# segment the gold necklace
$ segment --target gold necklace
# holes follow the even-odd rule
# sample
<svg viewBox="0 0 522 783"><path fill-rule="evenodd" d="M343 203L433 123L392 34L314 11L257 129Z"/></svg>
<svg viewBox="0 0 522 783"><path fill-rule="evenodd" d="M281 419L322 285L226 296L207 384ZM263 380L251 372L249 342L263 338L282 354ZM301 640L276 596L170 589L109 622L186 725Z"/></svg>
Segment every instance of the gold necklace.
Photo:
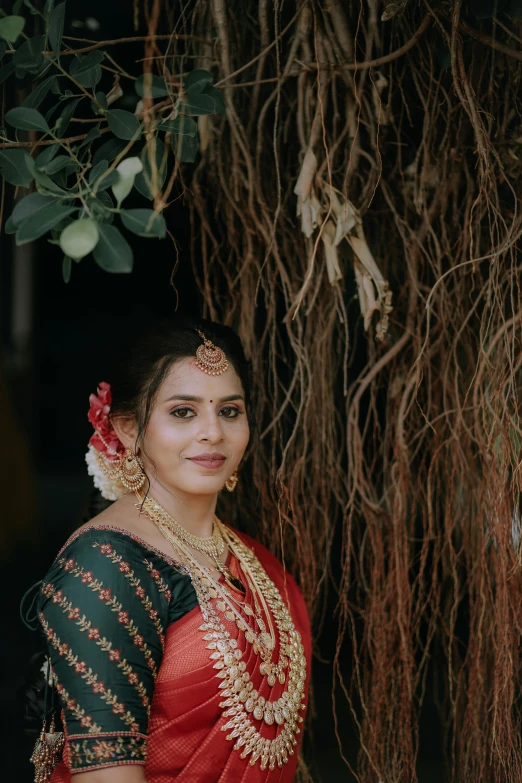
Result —
<svg viewBox="0 0 522 783"><path fill-rule="evenodd" d="M306 660L300 636L278 590L255 555L232 530L226 529L227 542L239 561L246 569L271 610L279 631L279 651L282 668L288 668L288 677L279 681L287 687L277 700L271 701L260 695L252 683L236 639L232 637L217 613L216 608L229 620L234 619L240 631L244 630L246 623L236 610L226 586L213 578L211 571L200 563L181 539L175 537L170 528L156 518L152 519L181 559L178 566L181 572L190 575L204 620L200 630L205 632L204 637L220 681L222 717L227 719L221 730L231 732L225 736L227 740L235 740L234 749L241 750L241 759L251 755L249 762L253 766L259 761L262 770L283 765L294 752L295 737L300 731L299 725L303 720L299 712L305 708L304 695L306 676ZM273 740L263 737L254 724L262 720L268 725L276 724L283 728ZM276 683L263 662L260 666L262 676L268 676L268 685ZM258 645L256 640L252 645L254 650Z"/></svg>
<svg viewBox="0 0 522 783"><path fill-rule="evenodd" d="M172 531L176 535L187 544L197 551L210 557L217 560L223 553L225 549L225 542L221 533L221 529L216 525L217 518L214 514L212 526L212 537L203 537L192 534L172 517L158 502L148 496L145 499L135 505L139 510L145 508L164 522Z"/></svg>
<svg viewBox="0 0 522 783"><path fill-rule="evenodd" d="M216 516L213 517L213 534L211 539L192 535L170 515L161 505L148 496L135 506L140 510L143 510L153 521L157 518L176 536L194 549L210 559L214 566L223 576L228 585L245 595L246 589L241 580L234 576L226 565L220 561L219 557L225 551L225 542Z"/></svg>
<svg viewBox="0 0 522 783"><path fill-rule="evenodd" d="M189 571L205 621L199 628L206 633L202 638L208 642L207 646L221 682L219 686L224 701L220 702L223 717L228 719L221 729L231 732L225 736L227 740L235 740L234 749L242 749L241 758L251 754L250 764L254 765L259 760L262 769L283 765L294 752L297 742L294 736L300 732L299 724L304 720L298 713L305 708L304 689L306 678L306 661L300 635L275 585L269 578L253 553L237 538L235 547L241 557L252 557L251 566L265 586L268 601L283 632L280 642L280 650L289 669L285 692L276 700L272 701L262 696L252 683L236 639L232 638L217 614L216 609L222 610L221 603L228 603L228 596L222 585L212 579L211 573L194 558L184 544L171 537L171 542L176 550L186 555L183 559ZM282 726L282 731L272 741L263 737L253 722L263 721L268 725ZM261 663L260 672L264 677L268 673ZM274 684L275 680L268 675L268 682ZM167 529L166 533L167 541L170 533Z"/></svg>

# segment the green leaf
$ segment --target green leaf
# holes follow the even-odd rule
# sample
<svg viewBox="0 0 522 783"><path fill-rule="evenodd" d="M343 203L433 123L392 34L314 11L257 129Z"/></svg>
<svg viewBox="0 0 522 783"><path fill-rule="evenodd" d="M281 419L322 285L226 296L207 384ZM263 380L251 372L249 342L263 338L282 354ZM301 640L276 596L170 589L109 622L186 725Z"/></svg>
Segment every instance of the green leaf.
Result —
<svg viewBox="0 0 522 783"><path fill-rule="evenodd" d="M89 173L88 177L88 181L90 185L94 184L108 168L108 162L105 160L100 160L92 167Z"/></svg>
<svg viewBox="0 0 522 783"><path fill-rule="evenodd" d="M48 22L51 14L53 10L55 0L46 0L44 7L43 13L44 19Z"/></svg>
<svg viewBox="0 0 522 783"><path fill-rule="evenodd" d="M107 173L108 163L105 159L97 162L95 166L90 171L88 179L89 183L97 193L102 192L110 187L119 179L119 175L117 171L113 170Z"/></svg>
<svg viewBox="0 0 522 783"><path fill-rule="evenodd" d="M17 228L12 218L12 216L10 216L6 221L4 225L4 232L9 235L12 234L16 233Z"/></svg>
<svg viewBox="0 0 522 783"><path fill-rule="evenodd" d="M178 117L174 119L162 122L157 126L157 130L160 131L168 132L182 135L195 136L197 132L197 123L189 117Z"/></svg>
<svg viewBox="0 0 522 783"><path fill-rule="evenodd" d="M185 163L193 163L196 159L199 143L198 135L193 137L184 135L177 135L172 137L172 141L171 142L174 153L180 162Z"/></svg>
<svg viewBox="0 0 522 783"><path fill-rule="evenodd" d="M114 212L110 211L114 208L114 203L109 193L105 191L103 192L98 192L96 198L89 198L89 208L93 217L97 222L110 223L114 222Z"/></svg>
<svg viewBox="0 0 522 783"><path fill-rule="evenodd" d="M1 173L5 180L11 184L28 187L34 178L34 176L29 169L28 162L32 162L30 156L26 150L18 149L12 149L10 150L0 150L0 167Z"/></svg>
<svg viewBox="0 0 522 783"><path fill-rule="evenodd" d="M15 128L23 130L37 130L43 132L49 132L49 127L44 117L35 109L23 107L18 107L8 111L5 116L6 121Z"/></svg>
<svg viewBox="0 0 522 783"><path fill-rule="evenodd" d="M208 96L214 101L215 111L214 113L224 115L226 112L226 107L224 97L222 91L212 85L207 85L204 90L203 94Z"/></svg>
<svg viewBox="0 0 522 783"><path fill-rule="evenodd" d="M107 118L109 126L114 135L120 139L129 140L139 137L140 132L140 121L130 112L119 109L115 109L107 112Z"/></svg>
<svg viewBox="0 0 522 783"><path fill-rule="evenodd" d="M94 250L93 255L96 262L104 271L115 273L131 273L133 266L133 255L132 250L129 244L115 226L106 224L99 224L99 241Z"/></svg>
<svg viewBox="0 0 522 783"><path fill-rule="evenodd" d="M186 100L181 103L179 107L180 113L191 116L211 115L216 113L216 107L214 101L211 96L203 94L195 94L197 95L188 94Z"/></svg>
<svg viewBox="0 0 522 783"><path fill-rule="evenodd" d="M105 53L99 50L95 50L85 55L76 55L71 62L69 69L70 74L76 78L91 70L94 66L98 65L105 59Z"/></svg>
<svg viewBox="0 0 522 783"><path fill-rule="evenodd" d="M101 136L100 129L99 125L96 125L88 132L84 140L82 140L78 147L78 151L79 150L88 145L95 140Z"/></svg>
<svg viewBox="0 0 522 783"><path fill-rule="evenodd" d="M24 28L25 24L25 18L20 16L12 15L14 16L7 16L1 19L0 20L0 38L1 38L11 44L14 44Z"/></svg>
<svg viewBox="0 0 522 783"><path fill-rule="evenodd" d="M99 233L98 226L93 220L87 218L83 218L73 222L64 229L60 236L60 247L65 254L75 260L79 260L93 251L101 237Z"/></svg>
<svg viewBox="0 0 522 783"><path fill-rule="evenodd" d="M72 267L72 260L69 256L65 255L62 262L62 273L63 279L66 284L70 281L71 277Z"/></svg>
<svg viewBox="0 0 522 783"><path fill-rule="evenodd" d="M37 168L46 174L52 176L60 171L67 169L67 175L79 169L78 165L69 155L59 155L42 167L38 165L38 158L37 161Z"/></svg>
<svg viewBox="0 0 522 783"><path fill-rule="evenodd" d="M51 144L40 151L35 161L36 167L41 170L44 170L44 168L55 156L59 152L60 148L60 144Z"/></svg>
<svg viewBox="0 0 522 783"><path fill-rule="evenodd" d="M151 74L142 74L135 80L135 89L138 95L143 98L147 95L153 98L164 97L170 95L164 79L158 76Z"/></svg>
<svg viewBox="0 0 522 783"><path fill-rule="evenodd" d="M24 107L36 109L48 94L56 77L54 76L50 76L38 84L35 88L24 100L22 104Z"/></svg>
<svg viewBox="0 0 522 783"><path fill-rule="evenodd" d="M106 53L96 50L83 56L79 55L74 58L70 65L69 71L71 75L78 83L87 88L91 88L95 86L101 78L102 72L99 64L103 61Z"/></svg>
<svg viewBox="0 0 522 783"><path fill-rule="evenodd" d="M29 216L20 223L16 236L16 244L19 246L35 240L42 236L50 230L62 220L73 212L78 210L76 206L65 206L55 203L51 203L40 210L33 216Z"/></svg>
<svg viewBox="0 0 522 783"><path fill-rule="evenodd" d="M24 42L15 52L12 60L17 70L28 71L32 73L36 72L40 68L44 61L43 54L45 43L45 36L36 36Z"/></svg>
<svg viewBox="0 0 522 783"><path fill-rule="evenodd" d="M45 174L37 169L35 162L31 157L26 161L26 165L35 180L37 190L44 195L59 196L64 197L67 195L65 191L54 182Z"/></svg>
<svg viewBox="0 0 522 783"><path fill-rule="evenodd" d="M61 45L64 27L65 11L65 1L54 8L50 16L48 26L48 33L49 39L52 49L57 57L58 58L60 54Z"/></svg>
<svg viewBox="0 0 522 783"><path fill-rule="evenodd" d="M53 129L55 134L59 138L63 138L68 127L73 117L76 108L81 98L77 98L67 103L57 120Z"/></svg>
<svg viewBox="0 0 522 783"><path fill-rule="evenodd" d="M195 95L201 93L207 85L212 83L213 78L210 72L204 69L196 69L184 77L183 82L183 89L192 95Z"/></svg>
<svg viewBox="0 0 522 783"><path fill-rule="evenodd" d="M57 95L61 95L63 87L62 86L64 82L65 84L65 79L57 76L55 78L55 82L51 87L51 91L52 93Z"/></svg>
<svg viewBox="0 0 522 783"><path fill-rule="evenodd" d="M165 238L166 234L166 225L163 215L150 209L132 209L130 210L122 210L120 216L124 225L128 230L141 237Z"/></svg>
<svg viewBox="0 0 522 783"><path fill-rule="evenodd" d="M13 63L9 62L4 66L0 70L0 85L13 73L15 69Z"/></svg>
<svg viewBox="0 0 522 783"><path fill-rule="evenodd" d="M91 100L91 105L92 109L95 114L103 114L108 108L108 104L107 97L104 92L100 91L95 93L97 104ZM102 107L100 110L100 106Z"/></svg>
<svg viewBox="0 0 522 783"><path fill-rule="evenodd" d="M59 222L51 231L52 240L47 240L55 244L59 245L59 239L61 234L66 227L71 224L72 220L68 217L66 217Z"/></svg>
<svg viewBox="0 0 522 783"><path fill-rule="evenodd" d="M137 190L145 197L152 200L163 186L167 175L167 152L164 144L157 136L151 140L150 145L145 145L140 154L140 158L143 164L143 171L137 175L134 185ZM152 145L153 160L155 160L155 177L153 179L149 148Z"/></svg>
<svg viewBox="0 0 522 783"><path fill-rule="evenodd" d="M125 199L132 189L136 175L140 173L143 169L143 165L141 161L138 157L132 157L122 160L116 168L118 175L118 180L111 186L117 202L119 208L121 202Z"/></svg>
<svg viewBox="0 0 522 783"><path fill-rule="evenodd" d="M97 65L82 75L82 76L76 80L85 87L91 89L95 87L102 78L102 71L101 66Z"/></svg>
<svg viewBox="0 0 522 783"><path fill-rule="evenodd" d="M60 203L58 199L37 193L31 193L16 203L11 216L14 222L17 226L24 220L29 217L36 215L44 208L52 204L58 205Z"/></svg>
<svg viewBox="0 0 522 783"><path fill-rule="evenodd" d="M93 165L96 165L101 159L107 160L110 164L127 146L125 142L115 138L111 138L100 146L93 156Z"/></svg>
<svg viewBox="0 0 522 783"><path fill-rule="evenodd" d="M0 60L2 59L4 55L7 48L7 44L4 40L0 40Z"/></svg>
<svg viewBox="0 0 522 783"><path fill-rule="evenodd" d="M119 176L117 171L114 169L105 174L95 187L96 193L100 193L106 190L111 187L119 180Z"/></svg>
<svg viewBox="0 0 522 783"><path fill-rule="evenodd" d="M39 14L39 10L29 1L31 0L24 0L24 5L30 10L32 15L37 15Z"/></svg>

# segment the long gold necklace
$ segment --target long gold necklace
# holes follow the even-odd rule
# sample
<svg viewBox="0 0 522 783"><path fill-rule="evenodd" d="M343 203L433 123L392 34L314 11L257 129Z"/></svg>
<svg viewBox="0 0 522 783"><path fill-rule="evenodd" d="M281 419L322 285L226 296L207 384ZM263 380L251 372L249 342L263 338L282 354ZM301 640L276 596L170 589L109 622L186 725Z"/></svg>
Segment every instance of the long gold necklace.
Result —
<svg viewBox="0 0 522 783"><path fill-rule="evenodd" d="M239 630L244 632L245 640L259 650L264 646L261 639L247 624L238 611L227 586L214 579L211 571L199 562L184 541L173 534L171 527L166 525L162 519L147 512L145 500L142 507L171 545L180 560L180 568L190 576L204 619L201 626L217 675L222 681L219 686L224 701L219 703L226 721L221 729L228 732L226 740L235 740L234 749L241 750L241 758L251 755L249 762L253 766L258 760L262 769L283 765L294 752L295 737L300 731L299 725L303 719L298 713L305 708L304 693L306 677L306 661L300 636L276 586L268 576L254 553L234 533L219 522L220 529L228 544L256 589L268 606L279 630L279 653L281 669L288 668L288 677L279 680L287 686L278 700L271 701L260 695L252 683L236 639L232 637L218 614L217 609L230 621L234 619ZM281 732L272 740L263 737L255 725L255 721L263 721L268 725L276 724L282 727ZM260 666L260 674L267 677L269 685L275 683L270 661L264 661ZM245 629L249 630L254 641L250 642Z"/></svg>

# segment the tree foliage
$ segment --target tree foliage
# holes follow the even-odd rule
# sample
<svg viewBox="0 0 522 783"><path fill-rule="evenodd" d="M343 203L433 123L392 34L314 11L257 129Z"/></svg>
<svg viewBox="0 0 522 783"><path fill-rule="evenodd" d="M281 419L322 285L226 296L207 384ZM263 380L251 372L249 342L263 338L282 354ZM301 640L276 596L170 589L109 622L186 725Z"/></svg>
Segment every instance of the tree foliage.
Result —
<svg viewBox="0 0 522 783"><path fill-rule="evenodd" d="M224 112L223 98L207 69L184 71L174 77L145 72L139 64L135 75L125 74L133 89L135 108L133 112L117 106L124 93L121 84L122 70L103 47L92 46L73 48L65 46L63 36L67 3L48 0L42 10L28 1L14 3L13 13L0 15L0 79L8 96L14 96L13 84L32 84L21 105L6 108L0 135L0 174L10 185L37 191L21 197L6 223L6 231L14 234L18 246L45 236L64 251L63 279L70 280L72 264L91 254L100 268L120 274L133 270L133 253L121 227L142 237L165 238L167 229L162 213L167 203L179 164L195 162L199 146L197 118ZM122 204L135 188L153 206L127 210ZM70 134L81 123L88 132Z"/></svg>

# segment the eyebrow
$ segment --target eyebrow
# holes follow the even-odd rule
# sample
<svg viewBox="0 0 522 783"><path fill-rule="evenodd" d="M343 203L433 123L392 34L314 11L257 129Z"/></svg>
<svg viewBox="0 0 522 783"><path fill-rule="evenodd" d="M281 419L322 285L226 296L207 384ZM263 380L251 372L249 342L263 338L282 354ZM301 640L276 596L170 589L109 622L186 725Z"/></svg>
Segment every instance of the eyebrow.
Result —
<svg viewBox="0 0 522 783"><path fill-rule="evenodd" d="M167 399L165 402L170 402L176 400L189 401L200 402L201 404L205 400L201 397L189 395L175 395L172 397ZM244 396L237 394L233 394L222 398L217 402L221 402L237 400L244 400Z"/></svg>

